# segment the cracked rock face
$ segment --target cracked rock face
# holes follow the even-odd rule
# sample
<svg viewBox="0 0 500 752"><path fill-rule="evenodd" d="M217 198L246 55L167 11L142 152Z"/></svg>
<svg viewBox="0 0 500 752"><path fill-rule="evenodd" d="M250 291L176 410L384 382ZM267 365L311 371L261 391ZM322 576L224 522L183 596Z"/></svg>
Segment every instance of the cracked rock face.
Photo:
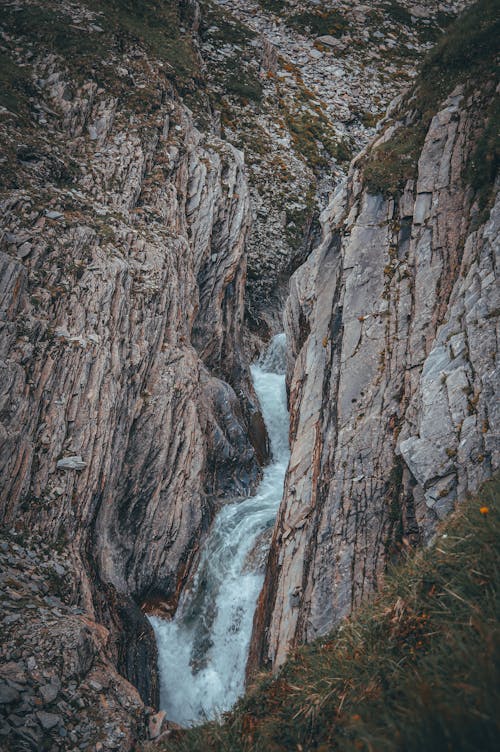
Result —
<svg viewBox="0 0 500 752"><path fill-rule="evenodd" d="M98 739L104 722L117 731L108 748L129 749L145 727L143 703L157 705L156 653L152 631L139 606L154 603L173 610L204 534L221 499L248 494L260 478L260 464L267 460L267 437L241 344L246 264L244 250L250 219L250 203L242 153L216 136L200 134L159 61L129 42L120 60L128 67L102 86L71 69L68 59L42 52L26 37L13 31L7 40L18 63L29 60L31 97L21 118L3 111L2 136L8 146L0 200L0 521L9 529L36 531L51 548L63 548L68 558L66 576L73 590L67 604L82 611L73 617L43 624L31 613L32 632L47 628L54 660L69 660L84 620L95 635L96 652L114 682L130 691L134 710L110 709L84 733L60 742L64 749ZM32 716L24 745L34 749L45 732L55 734L66 724L45 714ZM74 15L67 22L89 24L79 8L54 1L46 11ZM15 737L17 699L5 697L14 718L5 731ZM89 685L85 690L98 701L99 690ZM11 625L19 618L14 600ZM31 645L19 653L26 662ZM128 725L125 735L117 734L121 724ZM20 3L19 18L30 9ZM87 675L89 666L74 671Z"/></svg>
<svg viewBox="0 0 500 752"><path fill-rule="evenodd" d="M467 94L459 87L442 103L429 128L419 157L417 176L396 199L371 194L363 186L363 155L355 162L346 185L340 188L323 217L323 241L293 277L286 312L286 329L291 344L289 370L291 422L291 459L268 565L267 577L256 615L250 667L269 661L280 666L291 646L324 634L376 587L388 560L403 547L432 537L436 522L452 509L456 500L496 472L499 466L497 365L499 294L495 280L499 254L500 207L497 195L488 216L478 218L478 208L463 178L466 162L474 147L475 122L482 107L480 96Z"/></svg>
<svg viewBox="0 0 500 752"><path fill-rule="evenodd" d="M14 240L1 255L3 329L2 348L2 433L3 519L10 525L17 517L25 500L34 496L40 503L25 510L34 523L55 537L62 529L79 550L90 544L103 578L122 591L142 596L153 586L166 594L175 592L179 563L192 553L195 539L210 516L209 498L221 495L206 469L223 462L217 444L225 441L225 460L239 463L239 492L249 489L258 476L254 450L246 437L245 414L231 386L210 374L215 373L243 392L246 411L255 412L246 365L238 352L245 271L243 252L249 206L241 156L223 142L203 143L181 108L164 115L162 126L145 141L115 125L98 148L107 157L92 164L92 198L83 187L79 208L50 220L25 192L12 194L2 205L3 223ZM148 175L160 161L167 166L169 177L152 188L143 187ZM15 242L27 233L33 249L27 259L17 257ZM181 124L169 139L168 121L177 115ZM108 167L117 181L117 193L110 192ZM88 112L89 123L99 111L102 121L103 103ZM87 213L99 207L102 225ZM142 196L140 214L135 214L138 197Z"/></svg>

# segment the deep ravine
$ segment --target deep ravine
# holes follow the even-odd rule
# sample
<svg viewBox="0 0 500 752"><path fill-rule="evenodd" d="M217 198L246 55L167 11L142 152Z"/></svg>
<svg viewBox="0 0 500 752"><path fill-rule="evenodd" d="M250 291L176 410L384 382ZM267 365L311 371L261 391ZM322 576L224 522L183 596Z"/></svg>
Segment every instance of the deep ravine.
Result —
<svg viewBox="0 0 500 752"><path fill-rule="evenodd" d="M286 345L285 334L277 334L258 363L252 367L253 382L258 395L271 443L272 461L265 469L262 481L255 495L223 506L216 518L204 546L199 565L191 585L184 591L175 618L169 621L158 617L151 617L158 645L161 688L161 706L166 712L168 719L183 725L191 725L231 708L244 689L245 669L256 603L263 581L263 559L269 543L269 536L282 495L284 479L289 457L288 440L288 418L285 387Z"/></svg>

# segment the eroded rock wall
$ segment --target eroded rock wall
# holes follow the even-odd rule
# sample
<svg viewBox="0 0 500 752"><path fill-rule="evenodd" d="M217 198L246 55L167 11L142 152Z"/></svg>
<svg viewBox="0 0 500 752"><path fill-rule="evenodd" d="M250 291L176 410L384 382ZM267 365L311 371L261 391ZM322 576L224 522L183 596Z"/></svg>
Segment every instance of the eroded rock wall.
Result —
<svg viewBox="0 0 500 752"><path fill-rule="evenodd" d="M346 184L340 188L323 217L323 241L293 277L285 318L290 347L291 459L269 561L267 576L257 611L250 666L267 661L280 666L291 646L326 633L376 588L388 561L402 549L432 536L437 521L449 512L459 496L474 490L498 468L498 289L495 283L499 249L500 211L498 201L482 216L464 177L474 147L484 96L457 87L439 108L428 129L418 163L417 180L408 182L402 194L393 198L371 194L364 185L363 154L355 161ZM394 124L380 139L389 139L398 126Z"/></svg>
<svg viewBox="0 0 500 752"><path fill-rule="evenodd" d="M59 55L41 52L23 35L8 38L15 61L29 60L31 94L21 117L4 111L5 170L0 201L0 519L24 538L35 531L50 548L65 551L68 590L55 618L45 624L63 658L84 622L94 625L96 658L122 685L115 668L135 684L147 706L158 703L156 652L152 631L139 606L145 603L173 610L219 500L249 493L260 477L260 464L267 460L267 438L241 345L246 267L244 248L251 215L242 153L215 136L200 134L159 61L131 42L102 87ZM109 712L109 743L127 750L144 724L144 708L130 686L135 715L122 743L116 733L128 709ZM52 3L50 13L65 13L88 34L104 34L93 11ZM58 727L45 728L33 713L29 716L36 744L58 733ZM89 719L88 739L99 739L105 719ZM32 712L18 693L5 712ZM6 722L6 733L14 746L31 744ZM30 644L34 663L42 662L43 642ZM26 671L27 651L19 647L20 670ZM36 633L46 622L31 618L30 625ZM77 608L75 618L59 618L71 608ZM80 680L88 683L90 669L82 668ZM1 659L12 659L10 642ZM23 550L37 550L30 538Z"/></svg>

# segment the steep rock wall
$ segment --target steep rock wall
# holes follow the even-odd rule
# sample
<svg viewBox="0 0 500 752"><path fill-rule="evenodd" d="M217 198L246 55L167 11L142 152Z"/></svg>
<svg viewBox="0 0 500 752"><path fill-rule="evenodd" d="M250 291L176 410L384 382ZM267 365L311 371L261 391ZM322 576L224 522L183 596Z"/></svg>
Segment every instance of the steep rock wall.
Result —
<svg viewBox="0 0 500 752"><path fill-rule="evenodd" d="M290 347L289 380L291 420L291 460L271 550L266 579L257 610L249 667L267 661L280 666L291 646L324 634L376 587L387 563L400 549L431 537L436 521L451 510L458 496L476 489L499 465L497 340L498 292L495 282L499 248L500 210L497 197L486 222L464 177L475 147L481 113L494 96L494 85L485 85L482 95L457 87L438 109L428 129L418 161L417 176L395 198L372 194L364 183L364 154L356 160L346 181L323 216L323 241L293 277L285 318ZM388 141L402 123L390 126L379 141Z"/></svg>
<svg viewBox="0 0 500 752"><path fill-rule="evenodd" d="M246 268L244 249L251 214L242 153L218 138L200 134L161 65L135 43L121 59L112 58L114 78L99 85L56 54L29 53L31 39L9 37L15 61L30 60L30 100L20 99L20 117L4 111L5 166L0 204L0 520L23 536L35 531L50 546L67 552L65 609L76 608L77 618L63 620L59 603L53 629L65 631L60 654L74 640L84 618L95 627L95 649L100 661L133 681L147 705L157 704L156 651L152 631L139 605L173 608L219 500L249 492L260 477L260 464L267 459L267 438L240 341ZM98 34L83 8L60 6L85 33ZM123 722L123 713L109 710L108 730L96 729L110 740ZM30 719L40 744L39 721ZM129 717L134 728L145 723ZM33 631L43 625L33 617ZM11 658L11 643L2 658Z"/></svg>

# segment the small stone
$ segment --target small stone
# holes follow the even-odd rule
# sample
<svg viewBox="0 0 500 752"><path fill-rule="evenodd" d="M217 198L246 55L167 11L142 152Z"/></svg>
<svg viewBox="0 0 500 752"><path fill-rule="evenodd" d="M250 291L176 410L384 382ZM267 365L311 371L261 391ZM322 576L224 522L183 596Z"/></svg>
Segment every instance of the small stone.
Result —
<svg viewBox="0 0 500 752"><path fill-rule="evenodd" d="M24 723L24 719L19 716L15 714L12 714L8 716L8 720L11 725L15 727L20 727Z"/></svg>
<svg viewBox="0 0 500 752"><path fill-rule="evenodd" d="M101 691L103 688L102 684L94 680L90 680L88 685L96 691Z"/></svg>
<svg viewBox="0 0 500 752"><path fill-rule="evenodd" d="M57 685L50 683L52 684L47 684L42 686L39 690L43 700L44 704L49 704L56 699L59 692L59 688Z"/></svg>
<svg viewBox="0 0 500 752"><path fill-rule="evenodd" d="M22 685L27 683L27 677L25 671L22 664L13 661L9 661L0 667L0 676L5 679L15 682Z"/></svg>
<svg viewBox="0 0 500 752"><path fill-rule="evenodd" d="M72 456L63 458L57 462L57 469L70 470L80 470L84 469L88 464L82 459L81 455Z"/></svg>
<svg viewBox="0 0 500 752"><path fill-rule="evenodd" d="M30 242L25 242L18 248L17 249L17 256L21 258L24 258L30 254L32 250L32 246Z"/></svg>
<svg viewBox="0 0 500 752"><path fill-rule="evenodd" d="M20 614L12 614L5 616L2 623L7 625L12 624L18 621L23 616Z"/></svg>
<svg viewBox="0 0 500 752"><path fill-rule="evenodd" d="M13 688L6 685L2 683L0 686L0 704L9 704L18 701L20 698L19 692Z"/></svg>
<svg viewBox="0 0 500 752"><path fill-rule="evenodd" d="M150 739L155 739L161 734L163 722L166 715L165 711L160 711L149 718L148 726L149 734Z"/></svg>
<svg viewBox="0 0 500 752"><path fill-rule="evenodd" d="M40 749L40 744L42 736L42 732L40 730L37 726L23 726L16 729L15 731L18 736L25 741L27 741L32 746L29 748L37 750Z"/></svg>
<svg viewBox="0 0 500 752"><path fill-rule="evenodd" d="M42 726L45 730L49 730L53 728L58 725L62 724L62 720L61 716L41 710L36 712L36 715Z"/></svg>
<svg viewBox="0 0 500 752"><path fill-rule="evenodd" d="M340 51L342 51L347 47L344 43L334 37L330 35L326 35L319 37L315 40L316 42Z"/></svg>
<svg viewBox="0 0 500 752"><path fill-rule="evenodd" d="M62 212L57 211L53 210L45 210L45 215L48 219L52 219L55 220L60 218L63 216Z"/></svg>

